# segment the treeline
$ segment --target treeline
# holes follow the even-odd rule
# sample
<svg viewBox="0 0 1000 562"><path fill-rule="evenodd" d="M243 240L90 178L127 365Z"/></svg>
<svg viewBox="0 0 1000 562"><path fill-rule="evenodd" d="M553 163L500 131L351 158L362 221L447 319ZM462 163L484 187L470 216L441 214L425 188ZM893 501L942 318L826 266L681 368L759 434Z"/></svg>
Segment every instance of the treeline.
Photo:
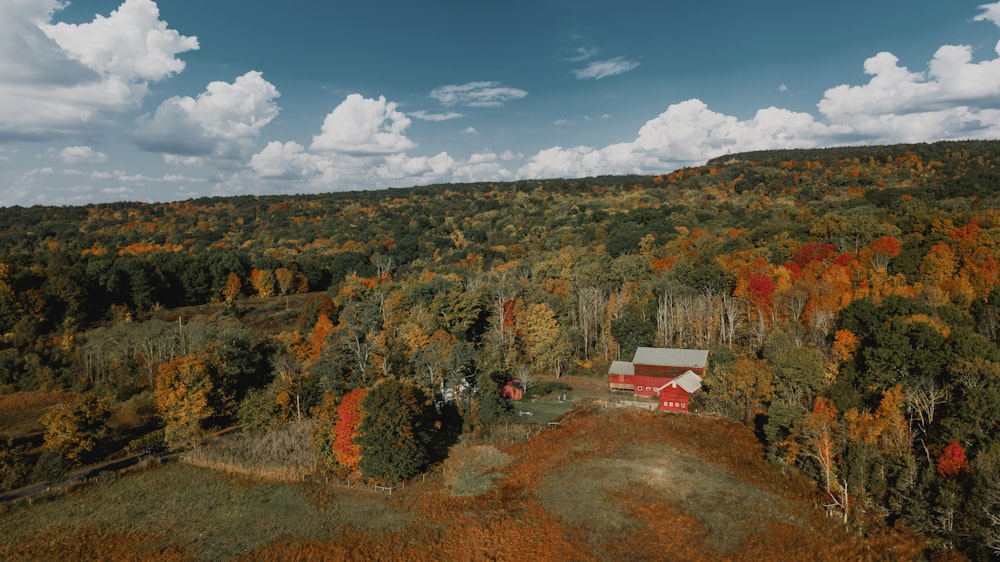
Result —
<svg viewBox="0 0 1000 562"><path fill-rule="evenodd" d="M514 377L528 388L572 370L602 374L607 364L642 345L709 348L713 356L700 406L755 426L776 462L792 464L813 475L829 512L860 532L903 524L920 531L938 549L960 549L977 559L997 555L1000 542L1000 308L1000 202L995 191L1000 145L993 141L739 154L661 176L432 186L409 189L302 196L215 198L165 204L125 204L0 210L0 387L6 392L59 388L101 396L119 405L155 404L155 421L169 442L182 442L215 425L236 421L262 431L302 418L318 419L316 441L329 466L391 481L415 474L462 431L485 431L500 422L509 406L497 390ZM362 424L383 406L412 410L410 432L421 444L406 461L389 458Z"/></svg>

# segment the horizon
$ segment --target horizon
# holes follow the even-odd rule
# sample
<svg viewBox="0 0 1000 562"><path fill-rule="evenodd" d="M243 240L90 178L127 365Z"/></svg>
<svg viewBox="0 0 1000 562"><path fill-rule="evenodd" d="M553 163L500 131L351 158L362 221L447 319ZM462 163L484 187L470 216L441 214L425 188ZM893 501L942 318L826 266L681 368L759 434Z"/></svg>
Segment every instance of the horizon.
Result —
<svg viewBox="0 0 1000 562"><path fill-rule="evenodd" d="M499 6L467 6L438 1L430 8L397 1L382 5L333 7L294 3L276 12L263 2L157 3L152 0L99 0L67 4L56 0L22 0L0 8L0 206L58 206L116 202L169 202L205 197L295 195L450 184L661 174L729 154L759 150L999 139L1000 130L1000 2L894 2L876 6L853 0L833 10L787 3L666 6L645 1L515 2Z"/></svg>

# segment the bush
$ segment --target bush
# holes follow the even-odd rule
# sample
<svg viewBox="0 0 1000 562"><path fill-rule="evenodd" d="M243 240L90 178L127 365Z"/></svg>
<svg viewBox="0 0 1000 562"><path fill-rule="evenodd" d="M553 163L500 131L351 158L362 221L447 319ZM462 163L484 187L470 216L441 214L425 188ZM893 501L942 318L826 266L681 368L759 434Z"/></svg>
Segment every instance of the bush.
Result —
<svg viewBox="0 0 1000 562"><path fill-rule="evenodd" d="M544 381L538 383L531 387L530 394L538 396L542 396L557 392L561 393L570 391L572 389L570 385L566 383L558 381Z"/></svg>
<svg viewBox="0 0 1000 562"><path fill-rule="evenodd" d="M165 447L165 441L164 432L161 428L131 441L125 447L124 452L129 455L143 454L147 449L161 447Z"/></svg>

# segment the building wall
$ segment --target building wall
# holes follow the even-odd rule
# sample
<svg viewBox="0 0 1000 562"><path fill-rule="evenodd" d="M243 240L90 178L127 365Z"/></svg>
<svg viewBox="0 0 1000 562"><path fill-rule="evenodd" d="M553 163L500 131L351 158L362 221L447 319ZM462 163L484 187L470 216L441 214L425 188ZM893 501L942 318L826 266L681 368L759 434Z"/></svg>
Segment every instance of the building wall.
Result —
<svg viewBox="0 0 1000 562"><path fill-rule="evenodd" d="M683 388L669 386L661 390L660 395L660 409L665 411L676 412L689 412L690 396Z"/></svg>
<svg viewBox="0 0 1000 562"><path fill-rule="evenodd" d="M672 379L690 370L696 374L703 377L704 368L698 367L674 366L654 365L634 364L635 376L647 376L660 377L668 379Z"/></svg>
<svg viewBox="0 0 1000 562"><path fill-rule="evenodd" d="M635 389L636 396L651 397L656 396L654 389L659 387L669 382L673 377L646 376L634 375L632 379Z"/></svg>

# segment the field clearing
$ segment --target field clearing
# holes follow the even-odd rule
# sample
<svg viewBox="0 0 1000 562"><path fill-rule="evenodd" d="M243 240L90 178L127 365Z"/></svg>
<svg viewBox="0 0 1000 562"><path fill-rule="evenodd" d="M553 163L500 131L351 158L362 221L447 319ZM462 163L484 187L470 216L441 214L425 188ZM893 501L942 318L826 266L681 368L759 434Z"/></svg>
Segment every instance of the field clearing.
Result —
<svg viewBox="0 0 1000 562"><path fill-rule="evenodd" d="M389 494L322 483L275 483L172 462L25 505L13 506L0 517L0 559L5 560L333 560L691 560L907 560L920 544L895 535L859 540L813 508L814 488L802 475L782 472L766 461L751 432L738 424L700 416L668 414L590 405L573 411L561 424L535 433L531 439L491 445L462 441L443 466Z"/></svg>
<svg viewBox="0 0 1000 562"><path fill-rule="evenodd" d="M4 395L0 395L0 439L16 438L39 434L45 430L38 421L41 416L58 403L74 398L75 394L55 391L57 392L18 392Z"/></svg>
<svg viewBox="0 0 1000 562"><path fill-rule="evenodd" d="M297 542L328 539L346 528L379 531L401 529L409 523L409 516L371 492L338 489L321 506L310 503L301 485L278 484L233 477L211 470L175 462L144 472L134 473L105 484L86 487L72 494L37 503L29 508L16 509L0 518L0 560L40 559L31 549L39 547L32 539L36 537L73 537L75 541L92 537L103 542L118 537L143 537L144 558L155 559L155 553L164 550L180 551L197 560L224 560L239 556L278 540ZM122 545L124 552L133 547Z"/></svg>

